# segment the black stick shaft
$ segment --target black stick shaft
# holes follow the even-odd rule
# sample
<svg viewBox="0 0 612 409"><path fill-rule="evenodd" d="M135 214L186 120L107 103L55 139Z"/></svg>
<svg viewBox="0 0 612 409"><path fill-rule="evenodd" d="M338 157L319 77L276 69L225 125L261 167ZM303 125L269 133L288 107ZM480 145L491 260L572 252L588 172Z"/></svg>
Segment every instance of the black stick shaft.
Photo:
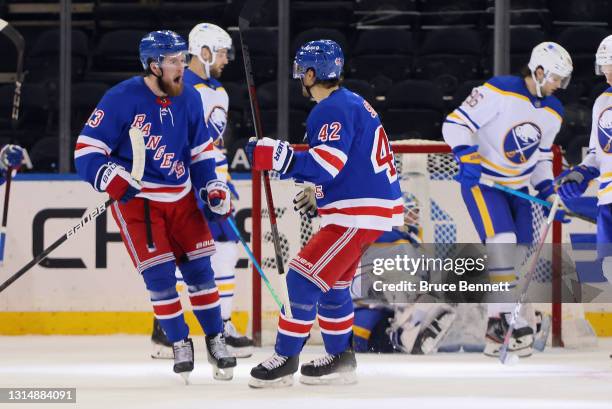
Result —
<svg viewBox="0 0 612 409"><path fill-rule="evenodd" d="M7 171L5 191L3 207L2 228L6 228L8 219L8 214L10 194L12 177L12 168L8 167Z"/></svg>
<svg viewBox="0 0 612 409"><path fill-rule="evenodd" d="M35 257L27 264L0 285L0 293L22 276L33 267L43 260L53 251L67 240L75 235L85 227L85 225L94 220L99 216L105 213L108 207L114 203L114 199L108 199L106 202L100 205L80 220L80 222L74 226L52 244Z"/></svg>
<svg viewBox="0 0 612 409"><path fill-rule="evenodd" d="M262 7L266 0L253 0L247 2L239 18L239 31L242 51L248 88L249 97L255 130L256 137L260 140L263 136L263 131L260 110L257 99L254 79L248 46L244 40L243 35L244 31L250 27L250 20L255 14ZM268 171L264 171L264 188L271 226L271 229L275 251L277 270L280 275L284 275L285 273L282 257L282 251L277 224L276 215Z"/></svg>

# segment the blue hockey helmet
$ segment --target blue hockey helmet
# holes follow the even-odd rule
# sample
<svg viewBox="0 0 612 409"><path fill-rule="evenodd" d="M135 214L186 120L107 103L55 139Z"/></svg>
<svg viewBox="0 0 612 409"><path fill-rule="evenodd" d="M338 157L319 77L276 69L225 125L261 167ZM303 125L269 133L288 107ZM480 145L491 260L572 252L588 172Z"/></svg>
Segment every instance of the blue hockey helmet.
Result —
<svg viewBox="0 0 612 409"><path fill-rule="evenodd" d="M335 41L322 39L308 42L299 48L294 59L293 74L293 79L302 79L308 69L314 69L317 80L329 80L340 79L342 73L344 62L344 56L341 48Z"/></svg>
<svg viewBox="0 0 612 409"><path fill-rule="evenodd" d="M139 57L144 69L146 70L151 60L160 63L165 55L171 55L183 52L183 53L187 54L188 50L187 42L178 34L169 30L160 30L149 33L141 39L139 49Z"/></svg>

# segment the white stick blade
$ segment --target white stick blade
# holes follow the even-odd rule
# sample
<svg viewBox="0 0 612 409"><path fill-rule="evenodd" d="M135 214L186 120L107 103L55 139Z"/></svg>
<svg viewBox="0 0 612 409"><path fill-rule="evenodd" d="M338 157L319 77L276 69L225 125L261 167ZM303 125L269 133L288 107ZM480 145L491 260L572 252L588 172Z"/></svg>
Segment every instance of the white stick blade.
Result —
<svg viewBox="0 0 612 409"><path fill-rule="evenodd" d="M129 129L130 142L131 140L133 158L131 175L137 180L141 181L144 173L145 161L145 147L143 134L141 130L133 127Z"/></svg>

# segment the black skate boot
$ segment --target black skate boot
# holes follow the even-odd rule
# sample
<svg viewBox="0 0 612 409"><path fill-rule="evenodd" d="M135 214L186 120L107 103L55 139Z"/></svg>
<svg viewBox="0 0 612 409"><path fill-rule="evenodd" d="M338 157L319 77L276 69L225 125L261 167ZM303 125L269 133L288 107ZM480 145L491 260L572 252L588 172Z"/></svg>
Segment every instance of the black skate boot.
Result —
<svg viewBox="0 0 612 409"><path fill-rule="evenodd" d="M511 314L502 314L502 317L489 317L486 335L486 342L484 354L491 357L499 357L501 348L503 344L505 335L509 327L508 321L510 318ZM532 352L532 346L534 338L533 329L528 325L514 329L508 346L508 352L522 358L531 356Z"/></svg>
<svg viewBox="0 0 612 409"><path fill-rule="evenodd" d="M151 358L158 359L173 359L173 344L169 341L160 325L158 320L154 317L153 326L153 331L151 337L151 341L153 345L153 353L151 354Z"/></svg>
<svg viewBox="0 0 612 409"><path fill-rule="evenodd" d="M213 367L213 377L217 380L231 380L233 377L233 369L236 365L236 358L229 353L227 349L223 335L220 333L213 336L206 336L205 338L207 350L208 361Z"/></svg>
<svg viewBox="0 0 612 409"><path fill-rule="evenodd" d="M253 346L253 341L247 337L242 335L238 333L236 329L230 320L224 320L224 336L228 351L238 358L246 358L252 356Z"/></svg>
<svg viewBox="0 0 612 409"><path fill-rule="evenodd" d="M323 357L314 360L301 366L301 373L300 382L306 384L312 385L325 384L353 384L357 382L356 373L356 362L354 350L350 348L341 353L336 355L328 354Z"/></svg>
<svg viewBox="0 0 612 409"><path fill-rule="evenodd" d="M174 372L182 376L186 384L190 384L188 379L191 372L194 368L194 355L193 342L189 337L184 340L178 341L173 344L174 367L173 368Z"/></svg>
<svg viewBox="0 0 612 409"><path fill-rule="evenodd" d="M298 371L299 359L299 355L288 357L274 353L274 355L261 363L251 370L251 378L248 385L253 388L274 388L291 386L293 383L293 374Z"/></svg>

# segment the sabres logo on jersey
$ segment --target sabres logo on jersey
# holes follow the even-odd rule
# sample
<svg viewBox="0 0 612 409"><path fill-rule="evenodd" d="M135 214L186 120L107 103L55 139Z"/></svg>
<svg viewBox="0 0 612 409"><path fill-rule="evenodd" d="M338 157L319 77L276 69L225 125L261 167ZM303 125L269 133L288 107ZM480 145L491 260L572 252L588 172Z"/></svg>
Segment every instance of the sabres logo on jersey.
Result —
<svg viewBox="0 0 612 409"><path fill-rule="evenodd" d="M538 126L530 122L524 122L513 127L505 136L503 145L506 158L515 164L524 164L535 153L540 143L542 136L542 132Z"/></svg>
<svg viewBox="0 0 612 409"><path fill-rule="evenodd" d="M222 137L224 132L227 125L227 115L226 110L219 106L214 106L209 116L207 124L212 131L212 136L214 141L216 145L219 143L218 140L221 140L222 145Z"/></svg>
<svg viewBox="0 0 612 409"><path fill-rule="evenodd" d="M604 153L612 153L612 105L602 112L599 118L597 126L597 131L598 139L600 146Z"/></svg>

